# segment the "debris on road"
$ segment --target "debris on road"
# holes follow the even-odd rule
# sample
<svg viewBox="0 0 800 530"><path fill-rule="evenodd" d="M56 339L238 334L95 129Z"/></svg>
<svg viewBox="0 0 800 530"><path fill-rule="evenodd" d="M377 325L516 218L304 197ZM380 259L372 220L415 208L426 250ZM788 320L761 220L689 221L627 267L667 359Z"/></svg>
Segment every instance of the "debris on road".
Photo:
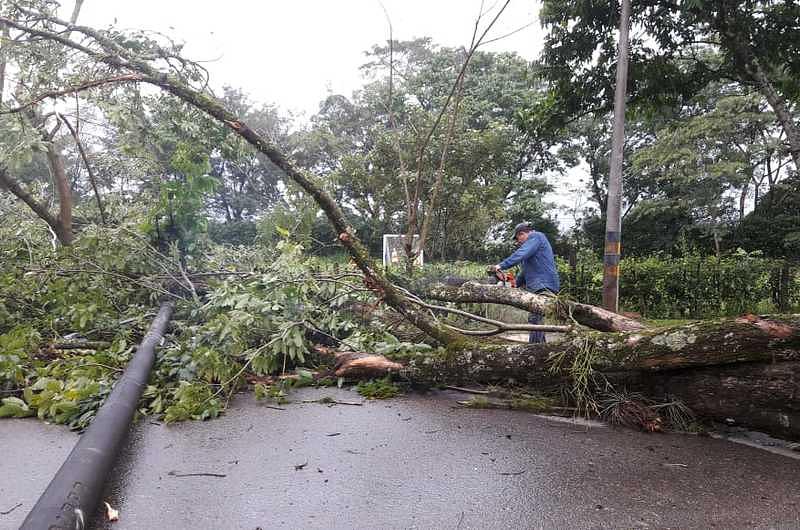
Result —
<svg viewBox="0 0 800 530"><path fill-rule="evenodd" d="M113 508L108 502L104 502L106 509L106 516L109 521L113 522L119 520L119 511Z"/></svg>

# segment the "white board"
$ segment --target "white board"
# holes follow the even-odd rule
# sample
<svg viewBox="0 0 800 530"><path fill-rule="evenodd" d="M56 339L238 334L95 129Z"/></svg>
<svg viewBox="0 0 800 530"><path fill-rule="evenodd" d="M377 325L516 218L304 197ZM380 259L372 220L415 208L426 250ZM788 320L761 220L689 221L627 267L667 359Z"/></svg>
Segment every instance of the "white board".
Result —
<svg viewBox="0 0 800 530"><path fill-rule="evenodd" d="M405 261L405 235L391 234L383 234L383 264L385 268L393 265L402 265ZM417 255L414 262L415 266L422 267L424 261L423 257L424 251L420 251ZM419 235L413 235L413 247L419 250Z"/></svg>

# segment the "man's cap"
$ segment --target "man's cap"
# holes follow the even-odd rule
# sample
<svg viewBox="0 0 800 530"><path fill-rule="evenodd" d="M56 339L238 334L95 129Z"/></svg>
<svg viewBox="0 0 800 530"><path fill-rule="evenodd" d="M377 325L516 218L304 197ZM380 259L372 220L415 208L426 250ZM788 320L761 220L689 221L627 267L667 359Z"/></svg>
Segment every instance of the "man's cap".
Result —
<svg viewBox="0 0 800 530"><path fill-rule="evenodd" d="M526 222L521 222L515 226L513 233L512 238L516 238L519 233L525 231L525 232L534 230L533 229L533 227L530 223Z"/></svg>

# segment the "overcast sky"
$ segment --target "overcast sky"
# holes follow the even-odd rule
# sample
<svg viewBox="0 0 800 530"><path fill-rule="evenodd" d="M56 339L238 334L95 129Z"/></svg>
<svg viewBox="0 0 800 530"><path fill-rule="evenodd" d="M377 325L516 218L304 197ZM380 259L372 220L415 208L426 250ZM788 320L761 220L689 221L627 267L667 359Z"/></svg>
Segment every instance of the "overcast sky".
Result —
<svg viewBox="0 0 800 530"><path fill-rule="evenodd" d="M155 30L186 43L185 56L204 62L211 74L212 86L217 89L225 85L243 89L253 101L273 104L296 115L302 121L315 113L321 100L330 92L349 95L363 84L359 68L365 61L364 51L389 39L385 8L391 18L395 40L406 40L418 37L431 37L435 43L447 46L468 46L481 0L297 0L136 0L85 0L79 22L97 27L113 24L119 28ZM512 0L487 38L498 37L529 26L482 49L492 51L513 51L530 60L537 57L542 47L544 34L538 21L539 2L535 0ZM566 177L548 176L558 190L546 198L564 208L573 207L584 199L570 190L581 187L579 169ZM484 9L495 7L484 19L485 24L505 0L485 0ZM557 216L563 229L572 225L571 216L562 210ZM71 0L64 0L63 18L68 18L72 5Z"/></svg>
<svg viewBox="0 0 800 530"><path fill-rule="evenodd" d="M317 110L319 102L331 91L348 95L361 85L359 66L365 62L364 52L375 44L384 43L388 38L388 25L380 0L214 0L86 0L79 22L100 27L113 23L122 28L141 28L163 32L186 42L186 56L207 62L215 88L225 84L242 89L255 101L275 104L284 109L311 115ZM468 45L480 5L480 0L382 0L391 19L395 38L401 40L427 36L439 44L450 46ZM493 51L515 51L525 58L533 59L541 49L542 33L538 21L538 2L530 0L512 0L490 35L500 36L533 22L530 27L484 48ZM71 8L71 1L64 0L65 11ZM485 7L491 7L495 0L485 0Z"/></svg>

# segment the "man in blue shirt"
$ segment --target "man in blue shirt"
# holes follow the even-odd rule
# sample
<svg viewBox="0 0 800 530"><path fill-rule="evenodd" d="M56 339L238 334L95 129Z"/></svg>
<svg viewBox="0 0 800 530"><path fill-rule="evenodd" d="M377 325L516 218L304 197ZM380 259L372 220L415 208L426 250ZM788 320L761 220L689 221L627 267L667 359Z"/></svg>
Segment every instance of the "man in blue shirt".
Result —
<svg viewBox="0 0 800 530"><path fill-rule="evenodd" d="M517 287L522 287L534 293L557 293L561 287L551 245L545 235L540 232L536 232L529 223L519 223L514 230L514 238L519 247L513 254L498 264L494 266L495 270L505 270L521 263L521 272L517 279ZM529 343L545 343L544 331L532 331L529 336ZM530 312L528 319L529 324L542 324L544 320L544 314L540 312Z"/></svg>

